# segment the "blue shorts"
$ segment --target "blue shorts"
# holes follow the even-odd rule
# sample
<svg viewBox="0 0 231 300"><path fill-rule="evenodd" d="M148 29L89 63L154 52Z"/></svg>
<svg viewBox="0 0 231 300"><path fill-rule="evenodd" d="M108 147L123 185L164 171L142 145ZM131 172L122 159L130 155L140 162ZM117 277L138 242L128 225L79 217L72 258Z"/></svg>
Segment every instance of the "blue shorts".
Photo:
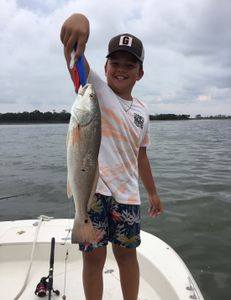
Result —
<svg viewBox="0 0 231 300"><path fill-rule="evenodd" d="M106 246L110 242L128 248L134 248L140 245L140 205L133 205L121 204L117 202L112 196L107 196L99 194L96 194L96 201L93 203L89 212L89 216L92 222L94 228L102 235L102 239L96 244L86 243L79 243L79 250L88 252L93 250L99 247Z"/></svg>

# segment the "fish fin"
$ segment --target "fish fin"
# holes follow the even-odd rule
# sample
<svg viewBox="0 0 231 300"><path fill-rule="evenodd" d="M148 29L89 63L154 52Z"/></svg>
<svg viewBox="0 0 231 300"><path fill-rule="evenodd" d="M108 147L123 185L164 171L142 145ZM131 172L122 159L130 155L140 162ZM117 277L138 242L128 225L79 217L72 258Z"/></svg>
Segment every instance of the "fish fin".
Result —
<svg viewBox="0 0 231 300"><path fill-rule="evenodd" d="M71 198L73 194L71 188L69 180L67 178L67 197L70 198Z"/></svg>
<svg viewBox="0 0 231 300"><path fill-rule="evenodd" d="M78 127L73 127L71 131L71 136L72 146L73 146L78 142L76 141L80 141L81 135L81 127L78 123L77 126Z"/></svg>
<svg viewBox="0 0 231 300"><path fill-rule="evenodd" d="M75 219L72 231L71 240L72 243L81 243L86 242L94 244L96 244L98 240L96 232L94 228L93 227L91 220L88 218L86 221L86 223L78 223Z"/></svg>
<svg viewBox="0 0 231 300"><path fill-rule="evenodd" d="M90 197L88 203L87 210L89 211L91 208L92 203L96 201L96 195L95 197L96 187L98 182L99 174L99 169L97 164L97 166L95 176L92 188Z"/></svg>
<svg viewBox="0 0 231 300"><path fill-rule="evenodd" d="M76 137L79 142L81 138L81 126L78 124L77 136Z"/></svg>
<svg viewBox="0 0 231 300"><path fill-rule="evenodd" d="M72 145L73 147L76 143L77 139L77 135L78 133L76 127L73 127L71 131L71 137Z"/></svg>
<svg viewBox="0 0 231 300"><path fill-rule="evenodd" d="M89 201L87 207L87 211L89 212L91 210L92 206L92 204L96 202L97 198L95 194L95 193L96 192L92 193L89 199Z"/></svg>

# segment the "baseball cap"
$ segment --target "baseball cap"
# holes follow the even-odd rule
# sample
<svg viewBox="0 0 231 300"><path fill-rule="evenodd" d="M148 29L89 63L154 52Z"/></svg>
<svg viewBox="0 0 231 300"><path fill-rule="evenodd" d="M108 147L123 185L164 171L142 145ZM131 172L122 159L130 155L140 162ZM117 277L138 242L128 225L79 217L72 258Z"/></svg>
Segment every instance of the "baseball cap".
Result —
<svg viewBox="0 0 231 300"><path fill-rule="evenodd" d="M140 39L139 39L133 35L126 33L122 34L120 34L114 37L109 41L107 58L113 53L119 51L126 51L132 54L141 62L143 62L144 58L144 48L142 43Z"/></svg>

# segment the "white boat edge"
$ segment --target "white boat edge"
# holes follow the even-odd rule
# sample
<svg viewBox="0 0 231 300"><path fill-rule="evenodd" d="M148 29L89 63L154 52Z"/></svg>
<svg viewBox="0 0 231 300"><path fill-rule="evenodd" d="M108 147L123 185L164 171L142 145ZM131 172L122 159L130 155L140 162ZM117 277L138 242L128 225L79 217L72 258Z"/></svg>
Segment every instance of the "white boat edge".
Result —
<svg viewBox="0 0 231 300"><path fill-rule="evenodd" d="M12 295L16 295L23 283L22 277L26 277L26 270L32 255L33 247L37 247L36 253L31 260L32 263L40 265L44 264L44 268L48 270L51 237L55 237L55 261L54 265L60 261L64 262L64 256L66 249L73 254L73 260L81 260L81 255L77 245L70 244L70 232L73 223L73 219L51 219L43 216L38 220L34 219L28 220L4 221L0 222L0 270L5 270L0 272L0 281L3 286L12 289L12 279L16 285L15 291L11 290ZM141 244L137 249L138 258L140 267L141 283L140 285L139 300L185 300L189 299L204 300L202 294L195 280L186 265L177 253L166 243L157 237L147 232L141 231ZM27 282L21 297L17 298L8 298L9 292L2 296L4 300L23 299L39 299L31 291L35 288L32 279ZM121 293L113 297L110 293L115 283L107 279L108 283L105 286L105 290L110 284L109 291L106 291L104 300L122 299ZM111 248L109 247L108 256L109 260L105 273L113 272L115 268ZM13 274L12 266L18 268L14 278L9 274ZM34 277L35 267L30 270L29 278ZM17 271L21 281L17 286ZM114 289L114 295L117 289L120 290L119 286ZM113 280L117 277L115 270L114 276ZM74 299L72 294L68 299ZM29 289L31 297L28 298ZM11 277L11 281L6 279ZM76 297L75 299L85 299ZM23 272L19 269L24 268ZM81 285L78 289L82 289ZM37 276L39 281L39 274Z"/></svg>

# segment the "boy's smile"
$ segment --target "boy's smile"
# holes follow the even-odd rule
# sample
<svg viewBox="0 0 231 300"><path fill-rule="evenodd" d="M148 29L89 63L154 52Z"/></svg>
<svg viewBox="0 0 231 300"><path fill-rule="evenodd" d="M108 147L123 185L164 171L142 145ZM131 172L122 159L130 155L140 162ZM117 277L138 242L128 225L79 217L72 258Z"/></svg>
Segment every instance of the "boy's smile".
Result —
<svg viewBox="0 0 231 300"><path fill-rule="evenodd" d="M120 80L126 80L127 78L127 76L123 76L119 75L114 77L117 79Z"/></svg>
<svg viewBox="0 0 231 300"><path fill-rule="evenodd" d="M105 66L105 74L107 78L107 82L109 86L117 95L126 100L132 100L132 94L131 96L132 89L135 84L137 80L141 79L143 75L143 70L140 65L137 59L131 54L125 51L119 51L112 54L108 59Z"/></svg>

